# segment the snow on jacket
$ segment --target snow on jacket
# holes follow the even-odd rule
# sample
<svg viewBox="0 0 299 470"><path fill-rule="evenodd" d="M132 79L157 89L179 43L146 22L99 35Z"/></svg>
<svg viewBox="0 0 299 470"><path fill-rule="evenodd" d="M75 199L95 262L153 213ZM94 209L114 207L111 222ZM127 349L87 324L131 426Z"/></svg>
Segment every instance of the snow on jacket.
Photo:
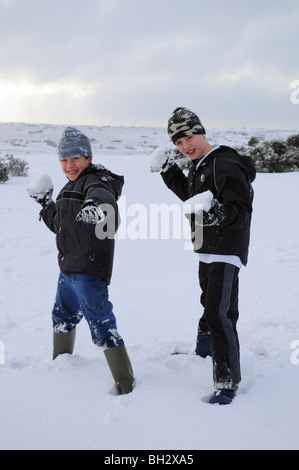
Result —
<svg viewBox="0 0 299 470"><path fill-rule="evenodd" d="M241 156L232 148L225 146L219 146L203 159L193 161L188 176L175 164L161 175L165 183L182 201L186 201L195 195L209 190L213 193L213 197L220 203L222 216L220 221L216 216L213 224L213 208L209 214L210 224L203 226L203 242L201 247L194 246L194 250L199 253L234 255L238 256L244 265L247 265L253 197L252 183L255 179L256 171L250 157Z"/></svg>
<svg viewBox="0 0 299 470"><path fill-rule="evenodd" d="M94 224L86 224L82 221L76 221L76 217L87 200L98 204L108 204L114 208L115 214L115 233L118 227L118 212L117 199L120 197L125 178L114 174L103 167L90 164L78 177L75 181L69 181L58 194L56 201L44 207L39 214L49 229L56 234L56 242L58 250L58 261L60 269L63 274L85 274L103 278L109 285L112 275L115 240L109 234L109 238L99 239L96 235Z"/></svg>

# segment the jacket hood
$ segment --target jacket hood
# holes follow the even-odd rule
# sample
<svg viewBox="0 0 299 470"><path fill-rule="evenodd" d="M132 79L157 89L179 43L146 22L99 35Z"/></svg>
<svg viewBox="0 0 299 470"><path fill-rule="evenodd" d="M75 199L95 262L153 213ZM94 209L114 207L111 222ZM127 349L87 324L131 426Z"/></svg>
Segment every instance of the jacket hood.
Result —
<svg viewBox="0 0 299 470"><path fill-rule="evenodd" d="M221 146L210 153L207 158L208 160L215 158L218 154L219 151L223 155L223 151L237 159L239 165L247 176L251 183L253 182L256 176L256 170L251 157L247 156L241 155L234 149L230 147L222 145ZM198 159L197 161L193 161L194 166L198 165Z"/></svg>
<svg viewBox="0 0 299 470"><path fill-rule="evenodd" d="M124 177L116 174L112 172L103 166L99 164L95 164L91 163L81 174L80 176L90 173L94 174L98 176L102 182L109 186L109 188L114 194L116 200L118 200L121 195L124 182Z"/></svg>
<svg viewBox="0 0 299 470"><path fill-rule="evenodd" d="M243 169L244 173L247 173L249 179L251 183L255 180L256 175L256 171L252 158L248 156L240 155L236 150L232 149L231 150L238 159L240 165Z"/></svg>

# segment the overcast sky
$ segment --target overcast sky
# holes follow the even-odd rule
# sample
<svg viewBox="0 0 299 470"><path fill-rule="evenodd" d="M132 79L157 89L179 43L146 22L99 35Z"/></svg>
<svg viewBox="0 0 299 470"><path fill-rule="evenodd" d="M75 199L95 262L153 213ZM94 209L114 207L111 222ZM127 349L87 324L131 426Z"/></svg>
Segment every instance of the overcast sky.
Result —
<svg viewBox="0 0 299 470"><path fill-rule="evenodd" d="M255 127L299 130L299 85L299 0L60 0L0 0L0 121L65 124L122 125L165 127L169 116L176 106L186 106L197 113L206 128Z"/></svg>

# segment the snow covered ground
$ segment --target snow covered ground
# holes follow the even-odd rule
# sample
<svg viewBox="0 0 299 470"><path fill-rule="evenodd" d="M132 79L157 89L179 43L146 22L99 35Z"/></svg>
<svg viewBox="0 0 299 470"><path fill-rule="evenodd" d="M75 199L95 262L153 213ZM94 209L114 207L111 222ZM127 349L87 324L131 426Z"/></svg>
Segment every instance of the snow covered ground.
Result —
<svg viewBox="0 0 299 470"><path fill-rule="evenodd" d="M55 361L51 360L52 343L51 311L55 295L58 269L54 236L38 218L39 206L26 195L29 178L34 173L50 174L54 184L54 197L65 182L57 157L55 145L64 127L42 125L0 124L0 153L27 159L30 165L29 177L13 178L0 185L0 216L1 222L0 253L0 449L196 450L221 449L298 449L299 331L298 305L299 245L298 233L299 225L296 209L299 198L299 173L258 174L254 184L255 196L249 264L240 273L240 313L239 330L241 349L242 380L237 398L230 406L208 405L205 399L213 390L211 360L194 356L197 322L201 312L197 274L197 256L185 247L188 241L184 235L176 240L170 231L169 239L150 239L150 211L154 204L180 204L174 195L165 187L159 174L150 172L150 154L158 146L171 145L164 129L96 127L79 126L93 140L94 160L125 176L125 186L120 203L123 225L116 246L114 272L110 289L110 296L118 322L118 328L126 343L136 376L137 384L133 394L117 397L111 394L113 381L102 351L92 344L87 326L83 319L78 329L74 356L61 356ZM268 139L292 134L283 130L208 130L209 142L237 145L247 142L251 135L260 135ZM170 355L174 350L191 351L189 355Z"/></svg>

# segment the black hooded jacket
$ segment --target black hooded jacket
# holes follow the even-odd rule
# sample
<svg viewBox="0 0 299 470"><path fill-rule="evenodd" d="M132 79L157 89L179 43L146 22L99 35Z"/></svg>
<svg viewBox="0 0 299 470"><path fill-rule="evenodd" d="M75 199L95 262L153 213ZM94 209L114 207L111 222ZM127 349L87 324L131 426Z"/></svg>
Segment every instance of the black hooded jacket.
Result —
<svg viewBox="0 0 299 470"><path fill-rule="evenodd" d="M211 224L203 225L203 242L201 247L194 246L195 251L201 253L232 255L238 256L244 265L247 265L253 197L253 189L251 183L255 180L256 171L250 157L241 156L232 148L225 146L220 146L209 154L203 161L199 160L193 161L188 176L175 164L161 175L165 183L182 201L186 201L195 195L210 190L214 198L221 204L221 219L216 215L213 223L213 208L209 216Z"/></svg>
<svg viewBox="0 0 299 470"><path fill-rule="evenodd" d="M103 204L113 208L115 217L114 221L115 233L117 230L119 221L117 201L120 196L124 182L124 178L114 174L103 167L90 164L78 177L75 181L69 181L58 194L57 199L44 207L39 214L49 229L56 234L56 242L58 250L58 261L61 272L65 274L85 274L103 278L108 285L111 279L114 253L114 237L99 239L96 235L96 226L92 224L87 224L82 221L77 221L76 217L86 202L93 202L98 205Z"/></svg>

